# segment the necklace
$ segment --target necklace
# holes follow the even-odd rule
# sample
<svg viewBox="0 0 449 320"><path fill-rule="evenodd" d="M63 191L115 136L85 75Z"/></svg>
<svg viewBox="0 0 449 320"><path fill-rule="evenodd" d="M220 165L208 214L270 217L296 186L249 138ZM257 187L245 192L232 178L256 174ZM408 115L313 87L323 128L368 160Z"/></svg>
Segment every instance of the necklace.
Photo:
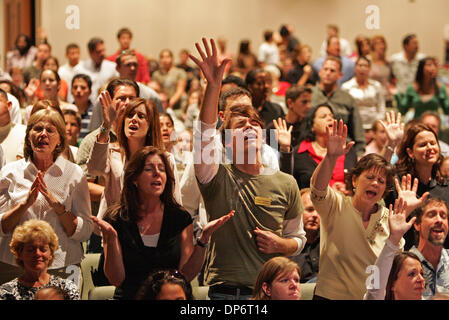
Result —
<svg viewBox="0 0 449 320"><path fill-rule="evenodd" d="M314 142L313 140L312 145L316 152L322 154L327 152L327 148L325 147L321 147L315 140Z"/></svg>

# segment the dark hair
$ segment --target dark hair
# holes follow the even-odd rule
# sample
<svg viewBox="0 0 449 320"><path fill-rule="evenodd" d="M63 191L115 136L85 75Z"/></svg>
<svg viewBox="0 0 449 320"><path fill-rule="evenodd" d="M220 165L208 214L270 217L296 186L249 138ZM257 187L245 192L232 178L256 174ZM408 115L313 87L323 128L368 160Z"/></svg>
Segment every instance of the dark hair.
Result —
<svg viewBox="0 0 449 320"><path fill-rule="evenodd" d="M192 289L190 282L188 282L183 274L176 270L159 270L150 274L147 278L143 283L138 292L136 296L136 300L155 300L159 294L163 286L168 283L170 284L179 285L183 290L187 300L194 300Z"/></svg>
<svg viewBox="0 0 449 320"><path fill-rule="evenodd" d="M372 153L363 156L349 172L349 173L345 175L345 182L347 190L353 190L354 188L352 179L359 177L363 172L368 171L372 169L379 169L384 171L386 179L386 187L383 195L382 196L383 198L393 190L394 182L394 170L390 163L378 154Z"/></svg>
<svg viewBox="0 0 449 320"><path fill-rule="evenodd" d="M364 41L367 41L370 48L371 50L370 38L369 38L365 36L358 36L355 41L355 43L357 48L358 56L362 56L364 55L362 51L362 46Z"/></svg>
<svg viewBox="0 0 449 320"><path fill-rule="evenodd" d="M420 133L424 131L428 131L433 133L437 142L439 147L438 137L435 132L430 127L425 124L418 122L418 123L411 125L405 132L400 144L397 152L398 160L395 166L398 175L401 176L411 173L412 178L418 177L418 173L416 169L414 160L410 158L408 154L407 149L413 149L413 144L414 146L416 136ZM441 173L440 169L443 159L440 148L439 158L432 168L432 172L431 176L441 182L444 179Z"/></svg>
<svg viewBox="0 0 449 320"><path fill-rule="evenodd" d="M8 98L7 92L4 90L0 88L0 95L5 96L3 97L7 100L5 101L9 101Z"/></svg>
<svg viewBox="0 0 449 320"><path fill-rule="evenodd" d="M79 45L75 43L71 43L67 45L66 48L66 52L67 54L69 50L72 49L79 49Z"/></svg>
<svg viewBox="0 0 449 320"><path fill-rule="evenodd" d="M271 40L273 37L273 31L269 30L268 30L264 32L264 40L267 41Z"/></svg>
<svg viewBox="0 0 449 320"><path fill-rule="evenodd" d="M421 92L422 87L424 79L424 68L427 61L432 61L435 65L435 58L433 57L428 57L424 58L419 61L415 77L415 81L417 85L418 93ZM438 95L438 88L436 76L433 80L432 78L432 84L435 90L434 95Z"/></svg>
<svg viewBox="0 0 449 320"><path fill-rule="evenodd" d="M314 123L315 115L318 109L322 107L327 107L335 117L335 113L330 105L326 103L321 103L323 104L319 104L314 107L310 108L307 112L307 113L300 126L300 130L299 140L297 141L301 142L305 140L308 141L315 141L315 135L312 129Z"/></svg>
<svg viewBox="0 0 449 320"><path fill-rule="evenodd" d="M327 55L323 62L323 67L327 60L328 61L334 61L338 63L339 65L339 71L342 71L342 62L340 58L339 57L331 56Z"/></svg>
<svg viewBox="0 0 449 320"><path fill-rule="evenodd" d="M414 34L409 34L405 36L403 40L403 46L404 46L408 45L410 41L414 38L416 38L416 35Z"/></svg>
<svg viewBox="0 0 449 320"><path fill-rule="evenodd" d="M282 25L279 32L282 38L283 37L288 37L290 35L290 31L288 29L286 25Z"/></svg>
<svg viewBox="0 0 449 320"><path fill-rule="evenodd" d="M148 156L157 155L159 156L164 164L166 172L167 180L164 190L160 197L160 199L164 206L170 208L179 208L181 207L176 201L173 195L175 184L175 179L173 170L167 154L164 150L151 146L145 146L134 153L129 160L125 167L124 176L124 181L119 204L112 206L106 211L105 220L110 221L114 221L118 216L125 221L139 222L141 218L138 214L140 209L140 204L139 191L135 183L136 180L144 170L146 160Z"/></svg>
<svg viewBox="0 0 449 320"><path fill-rule="evenodd" d="M222 82L222 86L226 84L230 84L231 83L236 85L236 86L247 90L247 86L245 80L241 77L234 75L228 75Z"/></svg>
<svg viewBox="0 0 449 320"><path fill-rule="evenodd" d="M327 40L327 46L329 46L330 42L333 38L334 38L338 39L336 40L339 41L339 37L335 35L328 37Z"/></svg>
<svg viewBox="0 0 449 320"><path fill-rule="evenodd" d="M128 139L125 134L125 121L128 116L140 105L144 105L147 113L146 119L149 127L146 136L145 142L145 146L153 146L160 149L163 148L161 137L161 133L158 110L151 101L141 98L135 98L130 101L126 106L124 110L120 112L118 120L117 133L119 143L126 156L128 160L131 156L129 148Z"/></svg>
<svg viewBox="0 0 449 320"><path fill-rule="evenodd" d="M251 106L241 105L235 105L224 111L224 119L222 124L219 129L222 132L221 136L223 145L225 145L225 141L226 135L223 131L230 128L231 121L233 117L240 116L246 117L252 120L254 120L259 124L262 129L264 128L264 122L261 118L257 111Z"/></svg>
<svg viewBox="0 0 449 320"><path fill-rule="evenodd" d="M44 72L49 71L51 71L55 76L56 80L58 84L59 85L61 81L61 79L57 71L55 71L51 69L42 69L40 73L39 80L41 80L41 78Z"/></svg>
<svg viewBox="0 0 449 320"><path fill-rule="evenodd" d="M239 53L244 54L250 54L250 40L245 40L247 39L240 41L239 49Z"/></svg>
<svg viewBox="0 0 449 320"><path fill-rule="evenodd" d="M18 48L18 42L20 38L24 38L27 45L26 44L26 48L25 52L28 52L31 47L33 44L32 40L27 34L21 33L16 37L15 44L15 48Z"/></svg>
<svg viewBox="0 0 449 320"><path fill-rule="evenodd" d="M103 39L96 37L92 38L91 38L88 43L88 51L91 52L95 51L97 45L102 44L104 43Z"/></svg>
<svg viewBox="0 0 449 320"><path fill-rule="evenodd" d="M395 256L393 262L386 286L386 291L385 300L395 300L394 293L392 290L394 284L398 278L398 275L401 269L404 262L407 258L411 258L416 260L420 262L421 265L421 262L418 256L412 252L408 251L407 251L399 253Z"/></svg>
<svg viewBox="0 0 449 320"><path fill-rule="evenodd" d="M219 111L224 111L226 110L227 100L232 97L243 96L248 96L252 101L252 96L250 92L247 90L243 88L239 87L234 87L225 91L220 95L219 99L219 103L218 107Z"/></svg>
<svg viewBox="0 0 449 320"><path fill-rule="evenodd" d="M370 67L371 65L371 60L369 59L365 56L360 55L359 57L358 55L358 57L355 64L357 65L360 60L364 60L369 63L368 64Z"/></svg>
<svg viewBox="0 0 449 320"><path fill-rule="evenodd" d="M416 224L420 224L422 219L422 216L424 212L427 207L428 206L434 203L441 205L439 206L444 205L448 210L448 205L446 201L438 197L430 197L416 209L414 210L413 215L414 216L416 216L416 220L415 222Z"/></svg>
<svg viewBox="0 0 449 320"><path fill-rule="evenodd" d="M119 86L126 86L133 87L135 91L136 95L136 97L139 97L140 93L140 89L138 85L135 81L132 80L115 78L110 81L107 86L106 89L110 95L112 100L114 97L116 88Z"/></svg>
<svg viewBox="0 0 449 320"><path fill-rule="evenodd" d="M84 80L87 84L90 91L92 87L92 81L89 75L83 74L76 74L72 79L71 85L73 88L74 81L78 79L81 79Z"/></svg>
<svg viewBox="0 0 449 320"><path fill-rule="evenodd" d="M54 60L55 61L58 68L59 70L59 63L58 59L54 56L51 56L49 57L43 61L42 66L44 67L46 63L50 60Z"/></svg>
<svg viewBox="0 0 449 320"><path fill-rule="evenodd" d="M125 50L121 51L119 55L117 56L115 61L117 65L117 67L121 68L121 61L122 57L127 56L132 56L136 57L134 50L130 49L129 50Z"/></svg>
<svg viewBox="0 0 449 320"><path fill-rule="evenodd" d="M174 121L172 117L169 113L165 112L161 112L163 113L159 113L159 118L161 117L165 117L169 118L169 119L173 126L174 126Z"/></svg>
<svg viewBox="0 0 449 320"><path fill-rule="evenodd" d="M247 87L255 82L256 82L256 78L258 74L262 73L266 73L266 71L260 68L256 68L251 70L247 73L245 80Z"/></svg>
<svg viewBox="0 0 449 320"><path fill-rule="evenodd" d="M77 124L80 129L82 128L81 123L82 120L81 119L80 114L75 111L71 109L64 109L62 112L64 116L66 115L70 115L75 117L76 119Z"/></svg>
<svg viewBox="0 0 449 320"><path fill-rule="evenodd" d="M304 93L307 92L311 94L312 93L312 89L311 88L306 86L293 85L289 88L288 88L285 94L285 101L287 106L287 102L290 98L290 100L294 101Z"/></svg>
<svg viewBox="0 0 449 320"><path fill-rule="evenodd" d="M132 39L132 37L133 35L130 29L125 27L123 28L121 28L117 33L117 39L119 39L120 38L122 34L129 34Z"/></svg>

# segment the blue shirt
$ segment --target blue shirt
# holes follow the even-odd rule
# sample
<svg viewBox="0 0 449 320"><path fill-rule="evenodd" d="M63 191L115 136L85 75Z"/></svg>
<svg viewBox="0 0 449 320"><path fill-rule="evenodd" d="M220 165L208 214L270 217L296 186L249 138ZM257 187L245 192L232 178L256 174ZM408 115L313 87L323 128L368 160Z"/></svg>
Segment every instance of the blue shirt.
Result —
<svg viewBox="0 0 449 320"><path fill-rule="evenodd" d="M432 264L428 261L425 258L417 248L414 246L408 251L415 253L419 258L422 264L423 269L424 273L425 285L425 289L423 293L423 299L430 299L437 293L449 293L449 250L443 248L441 254L440 259L438 263L437 270L435 271Z"/></svg>
<svg viewBox="0 0 449 320"><path fill-rule="evenodd" d="M342 63L342 76L337 82L337 83L340 88L342 84L347 81L351 79L354 75L354 71L355 63L350 59L344 56L339 57ZM316 60L312 63L313 68L318 74L321 69L326 57L321 57Z"/></svg>

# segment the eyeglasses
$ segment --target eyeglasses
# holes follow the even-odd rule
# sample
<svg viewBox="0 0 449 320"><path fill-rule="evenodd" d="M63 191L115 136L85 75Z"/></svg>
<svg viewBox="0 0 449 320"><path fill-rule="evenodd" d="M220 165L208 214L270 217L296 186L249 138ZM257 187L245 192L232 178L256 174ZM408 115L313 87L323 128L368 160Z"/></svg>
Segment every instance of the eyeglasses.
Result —
<svg viewBox="0 0 449 320"><path fill-rule="evenodd" d="M185 281L185 279L183 275L177 270L162 270L156 272L152 275L153 281L159 281L163 279L181 279L181 280Z"/></svg>

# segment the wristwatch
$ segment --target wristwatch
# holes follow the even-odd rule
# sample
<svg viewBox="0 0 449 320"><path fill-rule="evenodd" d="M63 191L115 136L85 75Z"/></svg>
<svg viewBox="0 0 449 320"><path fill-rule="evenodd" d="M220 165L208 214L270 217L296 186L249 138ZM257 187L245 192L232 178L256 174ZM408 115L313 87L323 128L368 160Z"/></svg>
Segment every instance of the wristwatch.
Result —
<svg viewBox="0 0 449 320"><path fill-rule="evenodd" d="M196 240L196 244L201 247L203 248L207 248L209 247L209 243L202 243L199 236L198 238L197 236Z"/></svg>
<svg viewBox="0 0 449 320"><path fill-rule="evenodd" d="M109 133L110 129L111 128L104 128L101 124L100 129L100 133Z"/></svg>

